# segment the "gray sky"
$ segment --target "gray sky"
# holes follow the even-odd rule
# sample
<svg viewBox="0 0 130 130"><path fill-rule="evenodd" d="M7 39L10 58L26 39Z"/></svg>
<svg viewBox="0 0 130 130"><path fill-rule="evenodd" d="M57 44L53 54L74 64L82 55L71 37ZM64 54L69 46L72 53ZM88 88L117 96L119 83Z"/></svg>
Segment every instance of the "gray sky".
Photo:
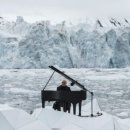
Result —
<svg viewBox="0 0 130 130"><path fill-rule="evenodd" d="M50 20L54 22L59 22L63 20L70 20L72 21L80 19L86 19L86 17L98 18L102 17L103 18L107 17L126 18L130 18L130 0L0 0L0 16L6 17L8 19L12 20L16 19L16 16L24 16L24 17L26 20L31 22L41 20Z"/></svg>

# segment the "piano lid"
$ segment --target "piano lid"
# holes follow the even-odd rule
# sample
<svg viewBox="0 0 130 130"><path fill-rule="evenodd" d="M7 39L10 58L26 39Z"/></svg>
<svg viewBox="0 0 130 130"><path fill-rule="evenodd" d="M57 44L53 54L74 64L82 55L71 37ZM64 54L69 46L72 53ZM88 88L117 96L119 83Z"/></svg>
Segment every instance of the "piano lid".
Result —
<svg viewBox="0 0 130 130"><path fill-rule="evenodd" d="M67 79L72 82L71 85L77 84L76 85L78 86L82 89L86 91L89 91L90 93L90 91L86 89L83 85L78 82L67 75L63 72L59 70L55 67L54 66L50 66L48 67L52 69Z"/></svg>

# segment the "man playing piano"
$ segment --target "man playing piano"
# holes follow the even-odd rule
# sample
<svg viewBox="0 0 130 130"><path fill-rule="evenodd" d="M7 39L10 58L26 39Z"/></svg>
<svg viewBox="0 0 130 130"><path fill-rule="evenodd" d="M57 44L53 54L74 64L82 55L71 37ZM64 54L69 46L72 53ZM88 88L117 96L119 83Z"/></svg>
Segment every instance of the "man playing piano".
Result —
<svg viewBox="0 0 130 130"><path fill-rule="evenodd" d="M62 84L58 87L57 86L57 91L71 91L69 87L67 86L67 82L68 81L64 80L60 83Z"/></svg>
<svg viewBox="0 0 130 130"><path fill-rule="evenodd" d="M61 111L61 107L63 107L63 111L66 112L66 111L70 112L70 108L71 104L68 102L63 102L65 101L60 102L58 101L54 103L53 107L56 111L56 109L59 111ZM64 80L60 83L62 84L58 87L57 86L57 91L64 91L71 92L71 89L67 86L67 82L68 81Z"/></svg>

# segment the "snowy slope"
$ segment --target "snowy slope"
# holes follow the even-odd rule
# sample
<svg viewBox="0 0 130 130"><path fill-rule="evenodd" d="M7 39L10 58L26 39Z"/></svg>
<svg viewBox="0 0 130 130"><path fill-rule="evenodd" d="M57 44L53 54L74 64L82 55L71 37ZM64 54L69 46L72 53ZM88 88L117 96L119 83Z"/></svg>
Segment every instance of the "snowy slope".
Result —
<svg viewBox="0 0 130 130"><path fill-rule="evenodd" d="M83 67L88 68L98 67L105 68L109 68L118 67L116 68L128 67L130 64L130 20L126 19L112 19L114 18L108 19L88 19L84 22L76 24L77 25L69 24L64 21L62 23L54 25L51 24L50 21L42 21L34 23L26 23L22 17L17 17L17 21L13 22L6 21L4 18L0 17L0 68L43 68L47 68L48 65L53 65L55 64L61 67L70 68L79 68Z"/></svg>

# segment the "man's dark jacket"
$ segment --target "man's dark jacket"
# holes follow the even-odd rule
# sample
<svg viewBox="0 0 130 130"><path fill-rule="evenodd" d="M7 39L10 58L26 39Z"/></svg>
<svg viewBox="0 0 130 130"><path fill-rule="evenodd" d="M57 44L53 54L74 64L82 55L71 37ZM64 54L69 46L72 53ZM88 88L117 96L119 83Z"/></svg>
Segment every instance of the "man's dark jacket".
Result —
<svg viewBox="0 0 130 130"><path fill-rule="evenodd" d="M71 104L67 102L61 102L56 101L53 106L54 109L56 110L56 109L60 111L60 108L62 105L64 103L64 108L65 106L64 110L66 113L67 110L70 111L70 108ZM71 91L69 87L68 86L64 86L60 85L61 86L57 87L57 91L66 91L70 92Z"/></svg>
<svg viewBox="0 0 130 130"><path fill-rule="evenodd" d="M64 86L60 85L61 86L57 87L57 91L71 91L69 87L68 86Z"/></svg>

